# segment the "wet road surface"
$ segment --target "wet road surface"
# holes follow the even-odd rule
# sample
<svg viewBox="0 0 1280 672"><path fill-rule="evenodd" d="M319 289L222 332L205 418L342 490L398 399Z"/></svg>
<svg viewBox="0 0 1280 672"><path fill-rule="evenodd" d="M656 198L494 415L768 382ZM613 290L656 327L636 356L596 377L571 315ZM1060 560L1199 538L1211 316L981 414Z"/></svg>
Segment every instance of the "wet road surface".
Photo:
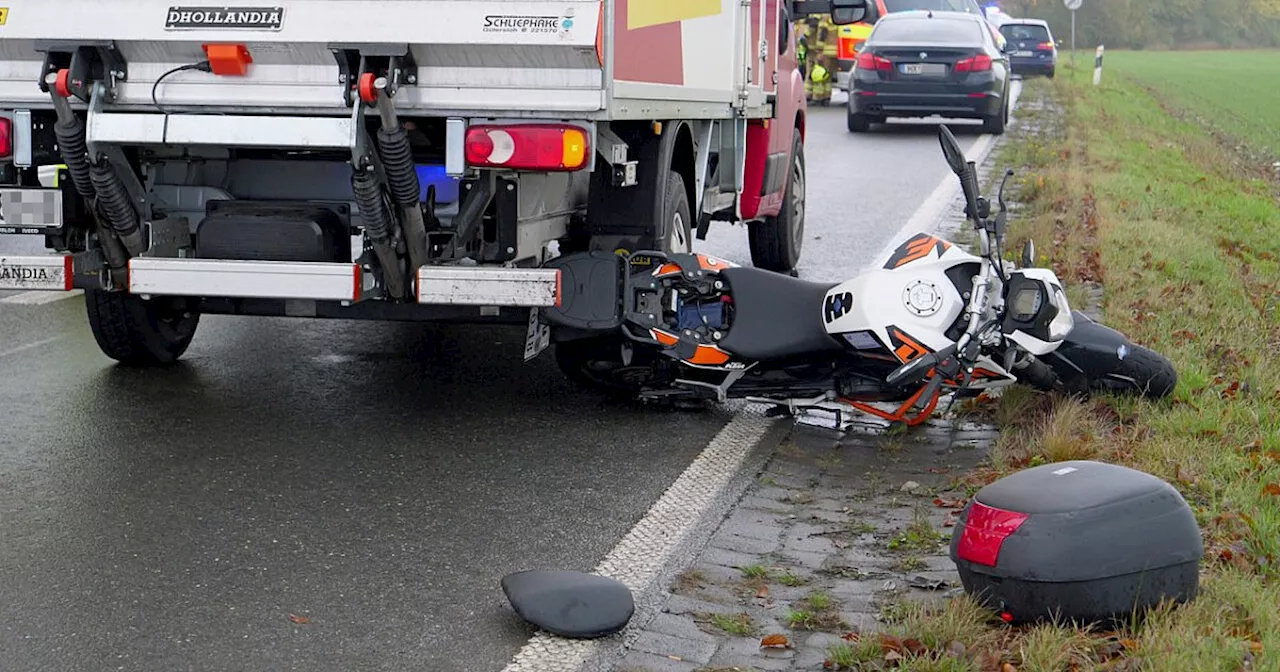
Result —
<svg viewBox="0 0 1280 672"><path fill-rule="evenodd" d="M873 126L871 133L848 133L845 118L845 93L836 92L829 107L810 107L806 148L807 188L805 237L799 269L800 277L820 281L841 281L856 274L875 260L919 206L950 173L938 143L938 120L893 120L887 125ZM745 227L713 224L703 245L737 264L751 264ZM949 119L947 123L966 153L980 136L980 122ZM1020 91L1020 82L1014 82L1015 89Z"/></svg>
<svg viewBox="0 0 1280 672"><path fill-rule="evenodd" d="M501 670L532 631L512 615L497 582L507 572L538 567L591 570L729 420L725 412L671 413L613 405L573 388L557 371L548 353L528 365L522 362L523 329L207 316L180 367L157 371L122 370L100 354L87 327L81 298L40 305L0 305L0 662L14 670L356 669ZM843 107L812 109L808 142L808 211L802 277L841 280L871 262L946 174L933 124L912 124L855 136L845 131ZM722 226L698 248L748 264L745 229ZM27 252L36 241L0 237L0 252ZM957 132L966 149L978 134L961 132Z"/></svg>

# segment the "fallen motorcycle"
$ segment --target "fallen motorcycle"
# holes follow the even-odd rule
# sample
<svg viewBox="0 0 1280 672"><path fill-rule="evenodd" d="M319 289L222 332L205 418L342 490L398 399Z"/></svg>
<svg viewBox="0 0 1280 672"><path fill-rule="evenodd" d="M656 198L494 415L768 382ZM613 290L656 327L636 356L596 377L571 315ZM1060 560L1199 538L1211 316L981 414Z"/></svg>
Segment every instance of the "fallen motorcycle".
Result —
<svg viewBox="0 0 1280 672"><path fill-rule="evenodd" d="M1002 192L1013 170L1006 171L997 195L1000 211L992 218L989 199L980 196L974 163L967 160L948 127L940 127L940 141L945 158L961 183L981 255L971 255L955 244L924 232L907 239L870 271L841 283L811 282L698 254L580 252L559 257L546 264L562 271L561 305L540 315L556 334L556 359L564 374L588 388L642 399L709 400L747 399L796 412L809 409L856 410L913 426L930 417L942 395L968 396L1021 381L1039 389L1087 392L1103 390L1160 398L1172 392L1178 378L1170 360L1071 309L1061 282L1050 269L1034 268L1034 246L1029 240L1023 250L1021 268L1008 268L1003 258L1007 212ZM872 405L889 401L889 410Z"/></svg>

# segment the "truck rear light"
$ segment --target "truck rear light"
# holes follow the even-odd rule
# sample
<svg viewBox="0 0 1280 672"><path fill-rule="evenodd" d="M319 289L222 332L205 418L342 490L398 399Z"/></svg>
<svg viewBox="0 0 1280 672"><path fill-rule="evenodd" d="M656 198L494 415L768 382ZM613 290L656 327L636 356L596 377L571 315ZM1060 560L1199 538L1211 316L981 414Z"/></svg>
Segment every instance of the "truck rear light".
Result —
<svg viewBox="0 0 1280 672"><path fill-rule="evenodd" d="M996 566L1000 550L1005 540L1015 532L1028 519L1028 514L994 508L974 501L969 511L957 549L957 556L963 560L991 567Z"/></svg>
<svg viewBox="0 0 1280 672"><path fill-rule="evenodd" d="M465 156L467 164L476 167L488 167L548 171L574 171L584 167L590 155L586 133L579 127L567 125L544 125L531 124L503 126L481 125L468 127L465 138Z"/></svg>
<svg viewBox="0 0 1280 672"><path fill-rule="evenodd" d="M957 62L954 68L954 72L958 73L967 72L979 72L990 71L992 67L992 58L984 54L980 54L975 56L963 59Z"/></svg>
<svg viewBox="0 0 1280 672"><path fill-rule="evenodd" d="M0 117L0 158L10 158L13 153L13 127L12 120L6 117Z"/></svg>
<svg viewBox="0 0 1280 672"><path fill-rule="evenodd" d="M865 51L858 54L856 62L856 68L860 69L869 70L888 71L892 70L892 63L886 58L875 55Z"/></svg>

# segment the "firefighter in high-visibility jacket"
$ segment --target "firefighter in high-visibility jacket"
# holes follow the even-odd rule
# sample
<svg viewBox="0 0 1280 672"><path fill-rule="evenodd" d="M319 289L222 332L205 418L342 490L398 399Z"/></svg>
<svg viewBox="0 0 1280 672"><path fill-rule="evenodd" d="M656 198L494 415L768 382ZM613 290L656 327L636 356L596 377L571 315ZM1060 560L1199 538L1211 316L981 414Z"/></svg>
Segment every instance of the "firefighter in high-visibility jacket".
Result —
<svg viewBox="0 0 1280 672"><path fill-rule="evenodd" d="M817 15L797 22L796 31L802 42L800 55L805 75L805 88L807 101L825 104L830 101L837 56L836 27L831 21L829 15Z"/></svg>

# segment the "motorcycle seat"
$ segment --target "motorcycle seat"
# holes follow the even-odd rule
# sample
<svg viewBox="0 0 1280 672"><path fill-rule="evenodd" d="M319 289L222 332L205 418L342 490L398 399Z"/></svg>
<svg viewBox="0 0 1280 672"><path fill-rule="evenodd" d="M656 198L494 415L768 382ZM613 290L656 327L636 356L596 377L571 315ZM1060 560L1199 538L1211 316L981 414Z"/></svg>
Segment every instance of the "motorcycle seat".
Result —
<svg viewBox="0 0 1280 672"><path fill-rule="evenodd" d="M807 281L753 267L735 267L722 270L719 275L728 283L734 307L733 321L718 346L740 357L753 360L772 360L825 352L841 352L844 346L827 332L822 317L823 302L826 294L836 283Z"/></svg>

